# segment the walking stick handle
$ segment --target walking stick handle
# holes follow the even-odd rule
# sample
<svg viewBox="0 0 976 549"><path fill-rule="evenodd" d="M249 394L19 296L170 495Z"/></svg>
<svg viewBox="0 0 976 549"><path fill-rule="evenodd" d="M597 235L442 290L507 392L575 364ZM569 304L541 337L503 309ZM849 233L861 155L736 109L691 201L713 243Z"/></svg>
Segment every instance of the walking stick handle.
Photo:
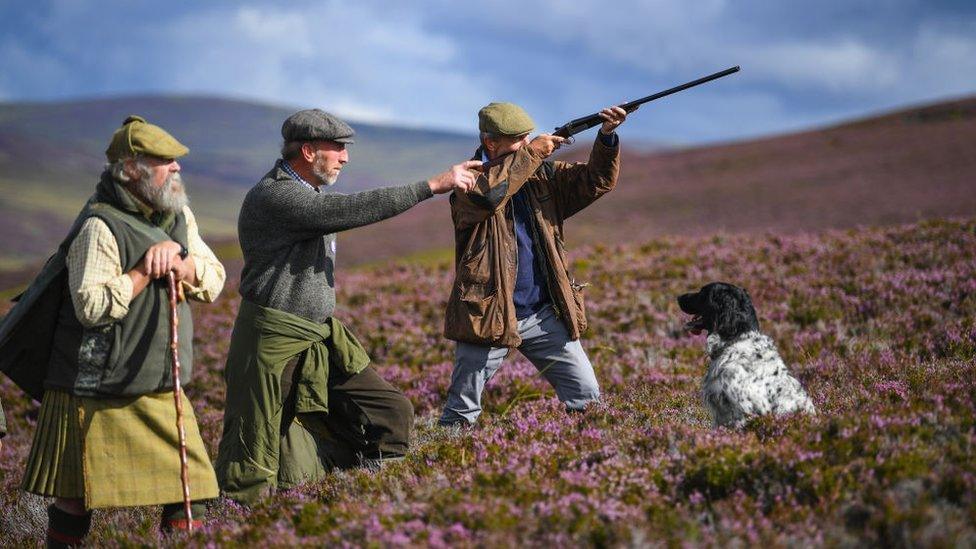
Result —
<svg viewBox="0 0 976 549"><path fill-rule="evenodd" d="M177 306L178 294L177 283L173 272L168 272L168 289L170 321L170 348L172 356L172 371L174 398L176 410L177 427L179 438L179 449L184 510L186 518L188 531L193 531L193 524L188 473L188 464L186 444L186 436L183 418L183 409L178 346L179 342L178 335L179 320Z"/></svg>

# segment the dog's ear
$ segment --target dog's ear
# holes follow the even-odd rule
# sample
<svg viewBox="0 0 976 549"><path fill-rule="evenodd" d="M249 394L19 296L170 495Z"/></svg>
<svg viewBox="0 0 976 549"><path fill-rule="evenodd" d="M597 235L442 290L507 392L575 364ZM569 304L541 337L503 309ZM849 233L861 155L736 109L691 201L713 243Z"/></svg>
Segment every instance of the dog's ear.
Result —
<svg viewBox="0 0 976 549"><path fill-rule="evenodd" d="M733 287L733 289L719 292L716 296L717 306L717 314L715 320L714 331L719 334L722 339L731 339L749 331L758 330L758 322L748 294L740 288Z"/></svg>
<svg viewBox="0 0 976 549"><path fill-rule="evenodd" d="M752 330L759 331L759 324L757 315L748 291L742 288L736 288L741 292L741 296L740 296L743 314L748 325L748 330Z"/></svg>

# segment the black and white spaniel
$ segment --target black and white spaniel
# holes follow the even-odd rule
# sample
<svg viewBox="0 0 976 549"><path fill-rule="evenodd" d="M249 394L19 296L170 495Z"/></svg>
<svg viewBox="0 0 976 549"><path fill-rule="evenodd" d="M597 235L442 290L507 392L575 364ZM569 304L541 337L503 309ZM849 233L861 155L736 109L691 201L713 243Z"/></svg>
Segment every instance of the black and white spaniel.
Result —
<svg viewBox="0 0 976 549"><path fill-rule="evenodd" d="M797 379L792 376L783 362L772 339L760 332L757 317L748 293L743 289L727 283L710 283L697 292L683 294L677 300L682 311L694 317L684 327L696 335L707 330L706 349L711 361L703 383L702 393L704 404L711 414L715 426L742 427L750 417L765 414L783 415L801 411L815 414L815 407Z"/></svg>

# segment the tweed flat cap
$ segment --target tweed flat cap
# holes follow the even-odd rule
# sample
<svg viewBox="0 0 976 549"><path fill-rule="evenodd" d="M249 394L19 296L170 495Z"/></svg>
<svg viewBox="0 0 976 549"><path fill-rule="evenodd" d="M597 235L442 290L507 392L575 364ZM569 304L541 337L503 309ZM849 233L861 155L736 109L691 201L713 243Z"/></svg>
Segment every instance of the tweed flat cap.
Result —
<svg viewBox="0 0 976 549"><path fill-rule="evenodd" d="M335 116L320 109L307 109L295 113L286 119L282 125L281 132L285 142L294 141L305 141L320 140L333 141L346 144L354 143L352 137L356 134L350 126Z"/></svg>
<svg viewBox="0 0 976 549"><path fill-rule="evenodd" d="M143 154L166 159L173 159L181 157L188 153L189 149L160 127L149 123L142 117L135 115L130 115L124 121L121 127L114 132L110 143L105 153L109 162L116 162L123 158L139 154Z"/></svg>
<svg viewBox="0 0 976 549"><path fill-rule="evenodd" d="M531 132L535 126L534 122L524 109L513 103L493 102L479 110L479 130L485 132L497 135L512 136L518 136Z"/></svg>

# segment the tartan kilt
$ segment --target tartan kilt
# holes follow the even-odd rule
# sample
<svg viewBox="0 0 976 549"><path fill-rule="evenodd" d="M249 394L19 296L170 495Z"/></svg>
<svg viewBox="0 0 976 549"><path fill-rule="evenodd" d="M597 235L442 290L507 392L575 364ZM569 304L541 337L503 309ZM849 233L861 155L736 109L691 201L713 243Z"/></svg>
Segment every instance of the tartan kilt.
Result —
<svg viewBox="0 0 976 549"><path fill-rule="evenodd" d="M172 391L134 397L99 399L74 396L62 391L48 390L44 395L22 487L25 491L46 497L83 498L88 509L168 504L183 501L175 406ZM194 413L186 395L182 393L191 500L211 499L218 496L216 477L198 428Z"/></svg>

